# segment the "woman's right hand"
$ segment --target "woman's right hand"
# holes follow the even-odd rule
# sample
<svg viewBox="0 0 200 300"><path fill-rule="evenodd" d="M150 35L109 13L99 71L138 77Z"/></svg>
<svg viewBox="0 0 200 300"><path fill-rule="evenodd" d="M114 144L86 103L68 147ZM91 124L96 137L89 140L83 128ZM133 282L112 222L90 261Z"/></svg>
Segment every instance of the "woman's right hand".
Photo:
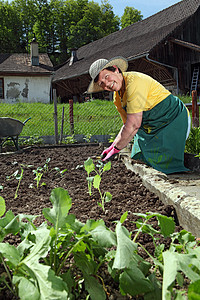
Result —
<svg viewBox="0 0 200 300"><path fill-rule="evenodd" d="M109 148L106 148L101 154L102 159L106 157L107 154L111 151L114 146L114 143L112 143Z"/></svg>

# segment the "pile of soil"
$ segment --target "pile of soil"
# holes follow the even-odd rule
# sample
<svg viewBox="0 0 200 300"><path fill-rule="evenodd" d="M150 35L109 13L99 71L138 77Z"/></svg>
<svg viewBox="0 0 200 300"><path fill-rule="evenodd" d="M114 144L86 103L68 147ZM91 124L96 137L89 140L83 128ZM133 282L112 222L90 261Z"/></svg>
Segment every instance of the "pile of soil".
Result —
<svg viewBox="0 0 200 300"><path fill-rule="evenodd" d="M97 202L101 202L99 192L93 188L91 197L88 192L87 173L83 166L85 161L90 157L96 162L104 147L98 144L94 145L87 144L85 145L70 145L61 147L36 147L24 149L21 153L0 155L0 184L3 188L0 193L0 195L6 200L6 210L12 210L15 215L21 213L40 215L37 219L38 226L45 220L42 214L42 209L46 207L53 207L49 199L52 189L57 187L61 187L67 190L72 200L73 204L70 213L75 214L76 218L82 222L86 222L89 219L103 219L107 227L113 230L115 229L115 225L114 221L119 220L124 212L129 211L128 217L124 225L130 232L134 232L135 228L134 222L137 218L133 213L158 212L165 215L177 218L173 207L164 205L157 196L144 187L139 176L126 168L117 156L111 162L111 169L103 173L100 187L103 194L106 190L112 194L112 198L111 202L105 204L105 212L98 206ZM44 166L47 159L50 159L48 165L48 172L44 174L40 182L45 184L37 188L35 177L33 170ZM154 253L154 246L150 237L142 233L138 240L150 253ZM18 182L12 175L16 171L21 170L21 166L24 171L17 198L14 197ZM61 170L68 169L62 176L53 168L58 168ZM6 239L11 244L17 243L13 236ZM115 296L117 292L114 289L109 292L114 297L111 299L119 299ZM141 249L141 255L146 258L145 252ZM6 300L10 298L4 294L2 299ZM178 223L176 230L180 230ZM156 224L155 220L152 219L152 223ZM11 176L8 180L5 176ZM106 285L111 284L106 281ZM131 299L125 297L121 299Z"/></svg>

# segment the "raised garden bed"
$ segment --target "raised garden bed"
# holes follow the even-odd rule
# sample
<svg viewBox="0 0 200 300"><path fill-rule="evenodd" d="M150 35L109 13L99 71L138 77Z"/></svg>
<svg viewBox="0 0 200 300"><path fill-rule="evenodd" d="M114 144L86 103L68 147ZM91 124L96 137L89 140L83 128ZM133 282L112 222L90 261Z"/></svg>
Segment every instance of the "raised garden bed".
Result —
<svg viewBox="0 0 200 300"><path fill-rule="evenodd" d="M49 199L52 191L55 188L61 187L67 190L72 200L72 207L69 212L74 214L78 220L84 223L89 219L98 220L102 219L107 227L114 231L116 226L115 221L119 221L124 212L128 212L127 218L123 225L127 228L129 232L133 232L136 228L134 223L138 218L132 213L139 213L154 212L173 217L176 221L176 214L172 206L166 206L160 201L158 197L144 187L141 180L138 175L126 169L123 163L116 158L111 162L111 169L102 175L101 188L102 192L109 191L112 195L112 199L109 203L105 203L105 211L98 204L100 197L98 191L93 188L92 195L89 195L88 190L87 174L83 166L85 161L90 157L96 162L102 151L102 146L98 145L86 145L82 146L50 147L35 147L24 150L22 153L6 155L1 155L0 160L1 173L0 174L0 184L2 188L0 195L5 199L6 205L6 210L12 210L15 215L21 213L34 215L38 215L34 225L40 225L44 220L42 213L43 208L52 207L52 204ZM107 289L107 295L108 299L134 299L133 297L120 295L118 286L111 279L103 268L101 276ZM146 249L153 255L155 249L152 238L146 234L140 234L137 240ZM35 175L33 171L39 167L43 167L47 163L48 171L44 173L39 183L35 179ZM17 186L19 181L12 174L23 167L23 177L16 195ZM10 235L5 241L16 246L19 241L17 236ZM3 291L0 298L5 300L16 299L8 292ZM138 253L145 259L148 257L144 249L140 248ZM159 240L159 243L164 242L167 248L170 240L167 238L164 240ZM157 223L154 217L150 222L156 229ZM182 230L180 226L176 223L176 231ZM60 171L67 169L61 176Z"/></svg>

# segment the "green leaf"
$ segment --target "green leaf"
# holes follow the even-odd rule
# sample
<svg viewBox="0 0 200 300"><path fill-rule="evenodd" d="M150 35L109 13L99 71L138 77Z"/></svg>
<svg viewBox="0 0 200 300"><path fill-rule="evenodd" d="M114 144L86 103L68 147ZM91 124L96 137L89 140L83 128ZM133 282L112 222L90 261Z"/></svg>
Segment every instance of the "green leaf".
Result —
<svg viewBox="0 0 200 300"><path fill-rule="evenodd" d="M87 255L83 252L78 252L74 254L74 258L76 263L76 266L78 266L82 272L87 274L90 275L94 274L97 266L97 263L89 256L91 255Z"/></svg>
<svg viewBox="0 0 200 300"><path fill-rule="evenodd" d="M161 233L166 237L170 236L170 234L174 233L175 227L175 223L173 219L173 218L162 215L157 215L158 222L158 226L159 225L161 229Z"/></svg>
<svg viewBox="0 0 200 300"><path fill-rule="evenodd" d="M50 243L51 239L49 235L47 234L45 234L42 239L39 240L32 248L29 255L24 258L21 262L21 264L29 264L27 263L31 261L35 262L39 260L40 258L45 257L48 253Z"/></svg>
<svg viewBox="0 0 200 300"><path fill-rule="evenodd" d="M89 176L90 173L95 170L95 166L92 159L90 158L88 158L84 163L84 167L87 172L88 176Z"/></svg>
<svg viewBox="0 0 200 300"><path fill-rule="evenodd" d="M0 196L0 217L3 216L6 210L5 201L3 198L3 197Z"/></svg>
<svg viewBox="0 0 200 300"><path fill-rule="evenodd" d="M120 223L123 224L125 220L126 220L128 215L128 211L127 211L121 216L120 221Z"/></svg>
<svg viewBox="0 0 200 300"><path fill-rule="evenodd" d="M77 244L79 245L77 245L73 248L73 252L84 252L86 249L86 244L82 241Z"/></svg>
<svg viewBox="0 0 200 300"><path fill-rule="evenodd" d="M0 221L0 227L4 230L5 234L7 233L11 233L16 234L19 230L20 227L19 226L18 217L15 217L15 216L12 211L8 211L5 216L6 217L1 218Z"/></svg>
<svg viewBox="0 0 200 300"><path fill-rule="evenodd" d="M32 283L37 287L40 295L40 300L46 299L50 300L59 299L63 299L61 300L67 299L67 288L66 284L62 280L62 279L56 276L49 266L41 265L43 264L38 263L39 259L47 256L49 249L51 239L48 234L44 234L42 239L39 234L37 243L32 248L29 255L22 260L18 266L18 269L22 268L28 273ZM19 293L23 294L24 290L24 286L22 283Z"/></svg>
<svg viewBox="0 0 200 300"><path fill-rule="evenodd" d="M200 300L200 279L190 284L188 288L188 299L191 300Z"/></svg>
<svg viewBox="0 0 200 300"><path fill-rule="evenodd" d="M120 222L118 222L116 227L117 243L116 255L114 261L113 265L113 269L122 269L128 267L131 260L133 256L134 251L137 249L137 244L133 243L129 237L129 234L125 227L122 227Z"/></svg>
<svg viewBox="0 0 200 300"><path fill-rule="evenodd" d="M33 283L33 282L25 277L17 276L14 275L13 278L13 282L14 284L18 284L19 296L20 299L23 300L29 300L33 299L36 300L40 300L40 293L36 286Z"/></svg>
<svg viewBox="0 0 200 300"><path fill-rule="evenodd" d="M93 183L94 188L98 189L100 185L101 180L101 176L98 174L96 175L95 175Z"/></svg>
<svg viewBox="0 0 200 300"><path fill-rule="evenodd" d="M20 256L19 252L14 246L7 243L0 243L0 252L12 265L12 266L16 267L20 261Z"/></svg>
<svg viewBox="0 0 200 300"><path fill-rule="evenodd" d="M104 300L106 299L106 295L104 291L103 286L99 284L99 282L92 276L88 276L88 275L84 273L85 285L86 289L88 292L92 300Z"/></svg>
<svg viewBox="0 0 200 300"><path fill-rule="evenodd" d="M198 260L194 258L194 255L186 254L180 254L175 252L165 251L163 254L164 265L163 280L163 297L167 299L168 291L169 293L168 289L175 280L177 275L178 271L181 271L185 273L185 274L190 280L195 281L199 279L199 275L195 272L192 269L192 265L194 266L198 265Z"/></svg>
<svg viewBox="0 0 200 300"><path fill-rule="evenodd" d="M91 231L92 236L96 242L97 241L102 247L111 247L115 245L116 245L116 237L115 233L105 227L106 226L99 225L99 226L95 228L95 229Z"/></svg>
<svg viewBox="0 0 200 300"><path fill-rule="evenodd" d="M103 168L103 173L105 171L109 171L111 168L111 161L110 161L106 163Z"/></svg>
<svg viewBox="0 0 200 300"><path fill-rule="evenodd" d="M69 269L66 273L61 274L61 278L62 278L64 282L66 282L68 287L68 291L71 292L73 287L77 284L76 283L73 276L72 277L71 273ZM71 299L70 297L69 299Z"/></svg>
<svg viewBox="0 0 200 300"><path fill-rule="evenodd" d="M112 196L110 192L105 192L104 197L105 202L110 202L112 200Z"/></svg>
<svg viewBox="0 0 200 300"><path fill-rule="evenodd" d="M43 213L46 219L50 221L54 226L56 230L58 233L58 229L62 227L66 222L67 214L68 216L68 211L70 210L72 203L71 199L67 191L62 188L55 188L52 192L50 198L51 203L52 201L53 207L54 208L45 208L43 209Z"/></svg>
<svg viewBox="0 0 200 300"><path fill-rule="evenodd" d="M124 294L129 294L132 296L134 296L149 292L154 290L154 289L153 285L149 279L145 278L144 274L139 269L135 267L136 268L129 269L124 271L120 276L120 290L122 290Z"/></svg>
<svg viewBox="0 0 200 300"><path fill-rule="evenodd" d="M94 180L94 176L91 176L86 178L89 183L92 183Z"/></svg>
<svg viewBox="0 0 200 300"><path fill-rule="evenodd" d="M152 284L154 288L154 290L149 292L145 293L144 298L144 300L160 300L162 299L162 295L161 284L159 280L157 279L155 274L153 273L148 277Z"/></svg>
<svg viewBox="0 0 200 300"><path fill-rule="evenodd" d="M105 226L105 224L103 220L102 219L95 221L97 220L88 219L85 225L81 228L81 232L85 232L85 234L89 234L87 233L91 231L94 229L99 226Z"/></svg>
<svg viewBox="0 0 200 300"><path fill-rule="evenodd" d="M63 280L59 277L56 276L49 266L46 266L38 263L32 260L31 260L26 263L27 269L27 270L32 278L32 282L34 283L35 287L38 287L38 291L40 295L40 296L39 300L47 300L45 299L52 300L66 300L68 295L67 289L68 290L67 286ZM20 295L24 293L24 285L22 285L20 290L19 291ZM31 299L36 300L33 298L28 298Z"/></svg>
<svg viewBox="0 0 200 300"><path fill-rule="evenodd" d="M183 287L184 282L184 278L182 274L179 272L178 271L176 278L177 282L180 287Z"/></svg>

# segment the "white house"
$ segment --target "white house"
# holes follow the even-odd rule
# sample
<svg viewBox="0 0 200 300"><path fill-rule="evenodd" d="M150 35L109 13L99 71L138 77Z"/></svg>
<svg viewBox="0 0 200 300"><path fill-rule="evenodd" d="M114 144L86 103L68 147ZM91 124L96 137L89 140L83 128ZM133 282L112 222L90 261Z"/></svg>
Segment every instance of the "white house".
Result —
<svg viewBox="0 0 200 300"><path fill-rule="evenodd" d="M51 84L53 73L53 66L50 60L48 55L46 53L38 54L38 44L35 39L31 43L31 53L0 54L0 103L32 102L36 102L49 103L51 99Z"/></svg>

